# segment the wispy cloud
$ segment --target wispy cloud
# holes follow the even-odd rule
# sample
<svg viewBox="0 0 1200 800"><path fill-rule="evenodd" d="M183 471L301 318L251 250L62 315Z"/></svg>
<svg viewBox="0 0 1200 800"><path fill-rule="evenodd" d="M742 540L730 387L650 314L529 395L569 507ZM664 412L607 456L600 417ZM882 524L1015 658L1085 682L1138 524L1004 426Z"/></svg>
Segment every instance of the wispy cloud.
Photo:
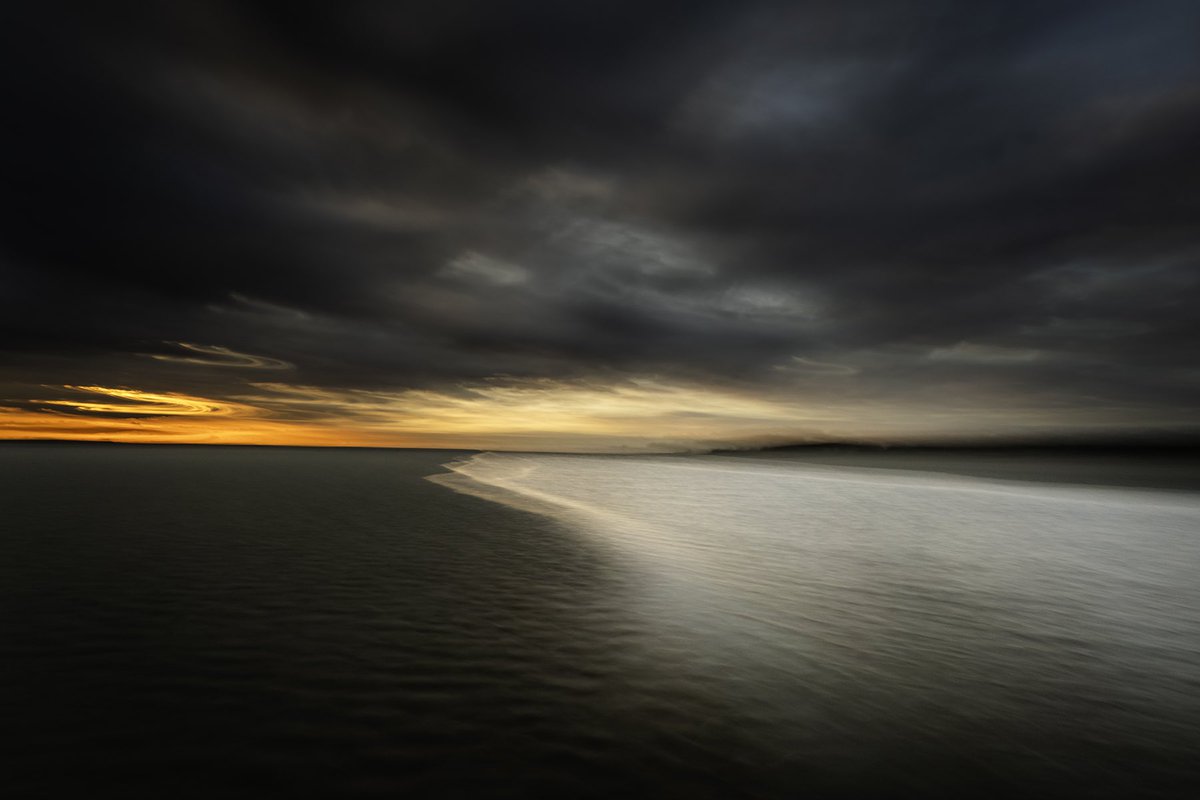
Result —
<svg viewBox="0 0 1200 800"><path fill-rule="evenodd" d="M281 369L293 369L294 365L283 360L237 352L229 348L215 345L203 345L184 342L165 342L194 355L146 354L151 358L161 361L206 366L276 370Z"/></svg>

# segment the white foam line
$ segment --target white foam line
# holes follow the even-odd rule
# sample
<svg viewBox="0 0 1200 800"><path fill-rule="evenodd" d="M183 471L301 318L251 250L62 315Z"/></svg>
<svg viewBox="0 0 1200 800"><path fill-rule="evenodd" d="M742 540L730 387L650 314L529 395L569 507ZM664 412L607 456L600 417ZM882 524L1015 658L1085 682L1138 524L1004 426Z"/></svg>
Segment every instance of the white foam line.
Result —
<svg viewBox="0 0 1200 800"><path fill-rule="evenodd" d="M636 555L642 557L656 553L660 556L665 555L678 567L693 569L698 565L713 566L712 554L703 554L692 549L684 553L674 546L671 539L644 522L597 506L552 493L513 483L514 478L479 477L467 471L475 459L494 454L483 453L466 461L452 462L442 465L454 473L427 476L428 480L460 493L551 518L599 534L617 534L616 542L610 535L602 536L606 542L617 544L628 542L629 533L637 537ZM523 477L536 469L538 465L530 464L518 474Z"/></svg>
<svg viewBox="0 0 1200 800"><path fill-rule="evenodd" d="M587 504L555 494L538 490L524 485L514 485L513 481L526 476L535 469L537 465L529 465L513 478L504 479L493 477L485 478L462 469L481 456L473 456L469 461L450 462L441 466L453 471L451 475L442 474L430 475L427 479L456 491L525 510L552 516L571 516L611 518L625 525L638 527L638 522ZM503 494L496 496L492 493L475 491L471 484L500 489ZM505 494L516 495L518 502L512 502ZM535 502L521 504L521 500ZM485 452L482 456L491 455Z"/></svg>

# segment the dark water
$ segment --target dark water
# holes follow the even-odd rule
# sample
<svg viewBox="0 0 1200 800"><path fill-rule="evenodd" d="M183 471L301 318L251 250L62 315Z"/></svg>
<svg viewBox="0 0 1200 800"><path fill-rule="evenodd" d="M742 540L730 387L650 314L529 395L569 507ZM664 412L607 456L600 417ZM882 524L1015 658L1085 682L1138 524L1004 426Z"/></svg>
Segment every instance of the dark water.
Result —
<svg viewBox="0 0 1200 800"><path fill-rule="evenodd" d="M458 453L407 451L5 445L0 448L0 699L11 738L0 788L7 797L84 796L111 789L126 797L464 796L646 797L1195 796L1200 789L1200 560L1194 495L1048 487L1025 493L969 482L891 481L849 473L681 467L686 460L460 456L457 492L425 479Z"/></svg>

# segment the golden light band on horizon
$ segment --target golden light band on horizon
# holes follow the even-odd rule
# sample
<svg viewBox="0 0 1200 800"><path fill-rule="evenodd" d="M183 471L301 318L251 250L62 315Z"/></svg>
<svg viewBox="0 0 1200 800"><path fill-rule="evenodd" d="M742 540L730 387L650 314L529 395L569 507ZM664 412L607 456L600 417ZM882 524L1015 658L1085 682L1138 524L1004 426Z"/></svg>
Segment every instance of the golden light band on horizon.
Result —
<svg viewBox="0 0 1200 800"><path fill-rule="evenodd" d="M471 449L614 451L671 451L789 439L796 441L875 436L881 441L899 435L926 435L961 423L966 430L995 413L987 409L947 408L924 416L894 403L802 402L794 396L749 395L732 389L681 384L652 379L627 380L609 385L544 379L487 383L438 391L425 389L385 390L340 389L272 382L242 384L250 393L215 399L192 394L95 385L58 386L59 396L0 408L0 438L82 440L127 442L400 447L441 447ZM1029 430L1048 421L1044 408L1005 408L1006 418ZM1085 420L1103 426L1102 417Z"/></svg>
<svg viewBox="0 0 1200 800"><path fill-rule="evenodd" d="M727 433L756 433L760 427L798 422L797 410L732 393L670 385L653 381L636 381L612 387L530 380L521 384L460 387L456 392L342 390L278 383L250 383L255 393L222 400L175 392L153 392L124 387L65 385L60 389L75 396L32 401L37 408L0 408L0 434L13 439L49 438L122 441L386 446L545 447L552 436L566 439L568 449L593 447L609 438L624 448L644 440L665 443L687 440L716 428Z"/></svg>

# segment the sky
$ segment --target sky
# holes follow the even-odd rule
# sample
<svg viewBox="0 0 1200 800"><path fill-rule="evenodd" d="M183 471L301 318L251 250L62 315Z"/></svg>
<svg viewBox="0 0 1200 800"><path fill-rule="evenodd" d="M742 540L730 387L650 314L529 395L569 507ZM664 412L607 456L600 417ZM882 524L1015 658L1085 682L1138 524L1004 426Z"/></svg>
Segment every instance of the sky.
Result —
<svg viewBox="0 0 1200 800"><path fill-rule="evenodd" d="M1195 437L1200 428L1200 4L1190 0L835 1L309 2L181 0L166 3L30 1L6 3L0 26L0 193L0 438L638 452L835 441L893 444Z"/></svg>

